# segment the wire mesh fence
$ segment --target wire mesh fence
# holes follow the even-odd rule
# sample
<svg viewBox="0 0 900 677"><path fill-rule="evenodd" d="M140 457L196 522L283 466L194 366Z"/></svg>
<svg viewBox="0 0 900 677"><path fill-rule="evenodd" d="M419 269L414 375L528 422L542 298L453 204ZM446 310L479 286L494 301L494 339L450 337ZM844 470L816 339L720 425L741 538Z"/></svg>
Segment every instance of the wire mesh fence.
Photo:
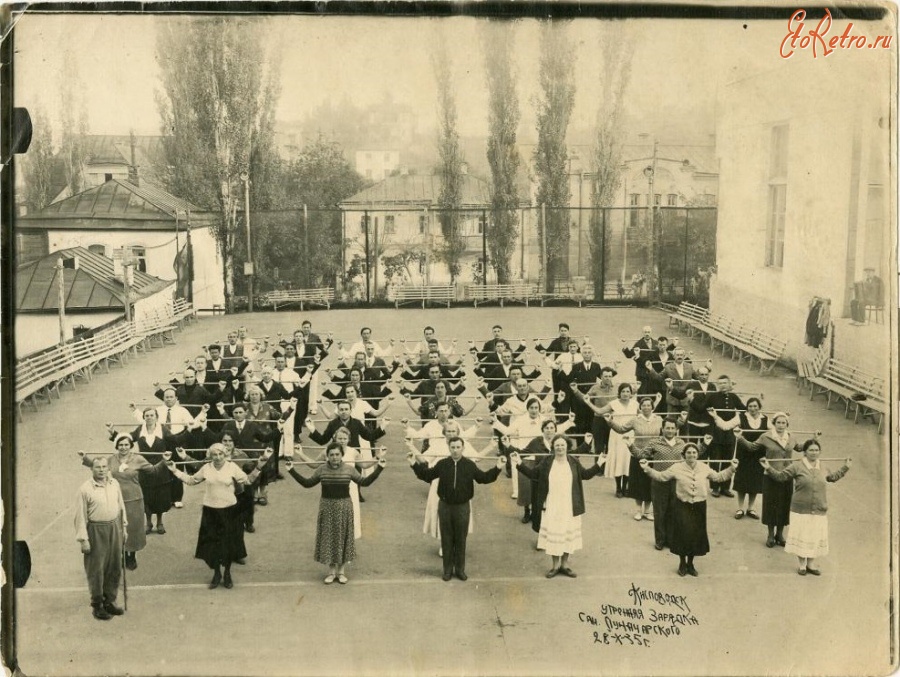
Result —
<svg viewBox="0 0 900 677"><path fill-rule="evenodd" d="M532 206L498 212L485 207L450 210L408 208L301 209L254 213L252 234L257 294L263 307L267 291L334 287L336 302L376 303L393 300L399 288L456 287L456 300L467 299L466 290L478 286L529 284L543 296L562 299L578 297L595 302L689 301L704 305L708 300L708 278L715 265L717 210L707 207L605 208L559 208ZM236 261L246 260L244 244L236 241ZM236 279L236 294L246 294L245 279ZM654 248L657 252L658 268L654 264Z"/></svg>

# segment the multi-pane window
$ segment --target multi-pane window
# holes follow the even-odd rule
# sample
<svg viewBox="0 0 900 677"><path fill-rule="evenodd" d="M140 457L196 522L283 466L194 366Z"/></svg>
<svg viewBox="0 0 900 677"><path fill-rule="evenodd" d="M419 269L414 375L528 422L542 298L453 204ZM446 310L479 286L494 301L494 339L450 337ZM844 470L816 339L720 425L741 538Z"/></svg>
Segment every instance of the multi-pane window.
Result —
<svg viewBox="0 0 900 677"><path fill-rule="evenodd" d="M419 230L419 234L425 234L427 230L427 216L423 214L418 216Z"/></svg>
<svg viewBox="0 0 900 677"><path fill-rule="evenodd" d="M672 207L677 206L677 194L668 194L667 197L667 206L668 206Z"/></svg>
<svg viewBox="0 0 900 677"><path fill-rule="evenodd" d="M789 130L788 125L779 125L772 128L771 139L768 184L767 223L765 261L765 266L783 268L785 229L786 199L787 184Z"/></svg>

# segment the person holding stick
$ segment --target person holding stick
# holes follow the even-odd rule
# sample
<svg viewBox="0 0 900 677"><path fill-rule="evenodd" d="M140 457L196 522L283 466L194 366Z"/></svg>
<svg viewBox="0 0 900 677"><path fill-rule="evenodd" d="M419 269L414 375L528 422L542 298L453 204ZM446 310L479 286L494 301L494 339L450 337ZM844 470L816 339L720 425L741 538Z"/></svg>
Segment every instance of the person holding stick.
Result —
<svg viewBox="0 0 900 677"><path fill-rule="evenodd" d="M511 455L511 461L528 479L537 480L536 512L542 513L537 547L551 556L551 567L546 574L546 578L554 578L558 573L574 579L578 575L567 566L569 555L582 548L581 516L585 511L582 481L599 475L607 459L607 455L592 456L596 463L587 469L567 454L574 444L568 437L558 434L552 440L553 454L545 457L534 467L522 466L518 452ZM590 449L590 441L581 446Z"/></svg>
<svg viewBox="0 0 900 677"><path fill-rule="evenodd" d="M322 489L317 522L315 550L315 560L329 567L329 574L323 579L326 586L336 581L342 585L348 582L345 572L345 565L356 558L354 531L354 516L350 499L349 486L351 482L361 486L369 486L378 478L386 464L379 449L378 465L370 476L364 477L351 465L344 462L344 447L334 440L326 448L326 463L317 467L309 479L295 471L293 460L287 457L285 466L291 477L305 488L311 488L321 483Z"/></svg>
<svg viewBox="0 0 900 677"><path fill-rule="evenodd" d="M738 498L738 509L733 517L738 520L746 516L751 519L760 519L754 508L756 499L763 489L764 477L763 469L758 460L766 454L763 448L754 444L768 429L768 419L761 411L761 400L756 397L750 397L746 403L747 411L739 413L738 417L725 422L714 409L711 415L716 426L722 429L731 430L736 428L735 439L736 446L734 455L741 461L734 477L733 488ZM747 501L745 511L745 496Z"/></svg>
<svg viewBox="0 0 900 677"><path fill-rule="evenodd" d="M116 452L107 457L108 472L119 484L125 506L128 526L125 533L124 554L125 565L130 571L137 568L136 552L142 550L146 544L146 536L142 523L145 511L143 494L141 486L141 477L145 475L157 477L157 482L170 482L171 475L165 464L166 456L155 465L151 465L144 457L134 451L134 442L129 434L118 434L114 444ZM93 467L93 459L89 459L82 450L77 453L85 467Z"/></svg>
<svg viewBox="0 0 900 677"><path fill-rule="evenodd" d="M466 581L466 543L470 522L470 502L474 495L474 483L487 484L496 481L507 460L498 455L495 467L487 471L480 470L473 459L463 457L464 441L456 435L446 440L450 456L439 460L434 466L428 467L423 456L411 449L408 454L408 461L416 476L424 482L438 481L437 492L439 498L438 513L440 524L443 564L443 581L449 581L454 574L460 581Z"/></svg>
<svg viewBox="0 0 900 677"><path fill-rule="evenodd" d="M802 446L804 458L794 462L783 470L777 470L764 458L760 460L767 476L779 482L793 480L794 488L791 504L792 527L784 551L797 554L799 565L798 574L802 576L808 574L819 576L822 572L813 565L815 558L827 555L829 551L827 512L827 482L838 482L849 470L853 459L847 457L839 470L830 473L820 464L821 445L817 439L809 439Z"/></svg>
<svg viewBox="0 0 900 677"><path fill-rule="evenodd" d="M248 475L233 462L226 460L226 448L219 442L208 447L207 456L210 462L203 464L193 476L177 469L175 462L170 460L166 464L174 476L187 485L192 486L206 481L201 520L194 557L202 560L215 572L208 588L215 589L221 584L227 589L232 589L231 564L248 556L243 541L243 526L234 489L235 482L247 486L255 482L264 466L273 453L270 447L256 462L256 468Z"/></svg>
<svg viewBox="0 0 900 677"><path fill-rule="evenodd" d="M782 470L790 465L792 452L801 452L803 443L794 441L789 430L789 416L783 412L776 412L772 418L773 429L764 432L752 443L748 438L748 433L739 429L735 432L738 448L751 455L761 454L775 470ZM762 484L762 496L763 500L762 521L768 531L766 546L772 548L776 545L785 546L784 528L790 524L790 509L792 501L793 485L789 482L778 482L765 474Z"/></svg>
<svg viewBox="0 0 900 677"><path fill-rule="evenodd" d="M706 501L708 490L708 481L719 482L728 482L738 465L737 458L732 458L730 467L720 472L715 472L698 460L700 453L698 445L689 442L683 449L684 461L675 464L663 472L654 470L645 458L640 461L641 468L655 480L662 481L675 480L676 497L673 511L672 538L670 545L670 552L679 555L680 561L678 572L679 576L691 575L695 577L699 575L693 563L694 557L706 555L710 549L707 532Z"/></svg>
<svg viewBox="0 0 900 677"><path fill-rule="evenodd" d="M423 453L427 449L428 465L433 468L441 459L450 455L449 440L455 437L463 439L463 453L467 456L477 458L486 456L493 450L497 443L497 439L492 439L480 452L476 451L466 439L474 436L477 431L477 426L473 426L463 431L458 421L450 419L445 421L442 428L442 436L432 437L428 429L431 423L411 435L407 428L407 446L410 453L419 454L412 442L412 438L422 439L424 434ZM442 544L438 552L439 556L444 557L443 540L441 533L439 514L439 483L436 479L432 481L426 501L423 532L441 540ZM469 518L468 534L474 533L474 514L470 509Z"/></svg>
<svg viewBox="0 0 900 677"><path fill-rule="evenodd" d="M91 460L92 477L81 485L77 494L75 514L76 539L80 545L91 598L94 619L108 620L114 615L123 615L124 609L115 605L119 585L122 575L122 558L123 532L127 527L127 514L119 483L110 475L107 458L97 457Z"/></svg>

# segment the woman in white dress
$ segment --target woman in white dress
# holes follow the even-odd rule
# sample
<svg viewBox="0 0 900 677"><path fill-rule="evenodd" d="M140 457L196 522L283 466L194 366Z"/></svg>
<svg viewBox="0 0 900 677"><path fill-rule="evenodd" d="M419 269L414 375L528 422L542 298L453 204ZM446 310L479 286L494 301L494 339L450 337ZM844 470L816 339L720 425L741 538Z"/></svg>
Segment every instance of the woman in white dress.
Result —
<svg viewBox="0 0 900 677"><path fill-rule="evenodd" d="M447 420L443 427L444 436L439 438L428 438L429 443L427 449L420 452L415 447L411 439L407 437L406 441L408 448L417 454L421 453L428 459L428 463L431 468L442 458L450 455L447 440L452 437L465 437L459 433L461 429L457 420ZM433 538L440 539L440 531L438 515L438 508L439 498L437 492L438 479L430 483L429 493L426 502L423 526L423 533L430 534ZM467 441L464 442L463 454L470 457L485 456L492 452L496 446L496 440L492 440L480 453ZM470 510L470 516L468 532L470 535L474 530L474 510ZM442 552L439 548L438 554L442 557Z"/></svg>
<svg viewBox="0 0 900 677"><path fill-rule="evenodd" d="M551 557L552 565L545 577L553 579L558 573L574 579L577 575L568 565L568 558L573 552L582 549L581 515L585 513L582 481L599 475L607 458L605 453L596 457L596 464L587 469L567 454L572 443L566 436L556 435L552 442L553 455L546 457L534 468L519 465L521 461L518 453L512 453L511 462L520 468L527 477L538 481L537 504L543 513L538 540L538 549L544 550Z"/></svg>
<svg viewBox="0 0 900 677"><path fill-rule="evenodd" d="M372 457L371 450L369 450L369 460L363 458L360 450L349 446L350 434L348 428L340 427L335 431L333 442L340 445L343 450L343 464L360 469L361 474L376 464L377 460ZM351 482L349 488L354 520L354 539L362 538L360 498L359 490L355 482ZM309 464L312 470L327 461L324 449L314 460L303 453L302 446L298 444L295 448L295 454Z"/></svg>
<svg viewBox="0 0 900 677"><path fill-rule="evenodd" d="M614 477L616 484L616 497L621 498L627 494L631 457L628 442L634 436L633 432L621 433L612 428L609 435L608 450L609 457L604 472L604 477ZM623 383L618 386L618 398L611 401L603 407L598 407L585 398L584 402L598 415L612 414L611 422L617 423L621 426L635 418L639 412L638 402L633 398L633 386L629 383Z"/></svg>

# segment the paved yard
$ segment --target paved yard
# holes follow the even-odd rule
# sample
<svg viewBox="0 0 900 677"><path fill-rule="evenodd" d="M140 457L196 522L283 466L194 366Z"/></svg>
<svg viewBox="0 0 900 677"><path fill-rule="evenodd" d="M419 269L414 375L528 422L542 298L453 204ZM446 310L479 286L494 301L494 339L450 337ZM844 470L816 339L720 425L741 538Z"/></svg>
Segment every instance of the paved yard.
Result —
<svg viewBox="0 0 900 677"><path fill-rule="evenodd" d="M489 338L491 324L502 323L509 337L554 336L558 320L571 322L573 335L588 334L603 360L621 357L619 337L635 338L646 323L665 333L666 316L650 309L492 308L479 309L310 311L204 318L176 336L177 344L152 351L33 412L18 427L16 452L16 537L29 542L34 562L31 581L16 594L18 665L28 675L295 675L394 674L581 675L808 675L887 674L890 670L890 581L891 465L885 436L868 423L856 425L797 392L787 371L763 378L716 355L713 374L731 373L740 391L765 392L764 408L789 410L795 430L823 430L824 457L854 457L854 467L844 480L829 486L831 554L821 561L823 577L798 577L795 557L764 546L766 528L750 520L734 521L735 499L709 499L710 554L697 560L700 578L678 578L676 556L653 550L652 524L632 521L633 502L615 499L613 481L597 478L586 485L585 548L571 558L579 578L545 580L548 558L534 549L536 535L520 521L507 478L475 490L475 532L469 541L469 582L441 582L437 543L421 531L427 485L417 480L405 462L398 419L410 414L404 403L393 403L388 437L389 464L379 481L365 491L359 559L348 568L349 585L323 586L323 568L312 559L319 489L307 490L289 479L272 486L269 506L257 508L257 533L247 535L248 562L234 570L235 589L207 591L208 569L193 557L202 488L186 488L185 508L168 513L166 536L150 535L136 572L128 572L128 614L103 625L91 617L81 560L72 529L74 491L87 477L75 450L108 450L103 422L129 420L128 401L149 399L151 386L230 328L244 323L256 335L289 333L308 317L316 329L351 341L363 324L373 327L375 339L420 337L426 323L436 327L439 338ZM679 605L635 598L637 589L680 597ZM700 361L710 355L707 346L682 338Z"/></svg>

